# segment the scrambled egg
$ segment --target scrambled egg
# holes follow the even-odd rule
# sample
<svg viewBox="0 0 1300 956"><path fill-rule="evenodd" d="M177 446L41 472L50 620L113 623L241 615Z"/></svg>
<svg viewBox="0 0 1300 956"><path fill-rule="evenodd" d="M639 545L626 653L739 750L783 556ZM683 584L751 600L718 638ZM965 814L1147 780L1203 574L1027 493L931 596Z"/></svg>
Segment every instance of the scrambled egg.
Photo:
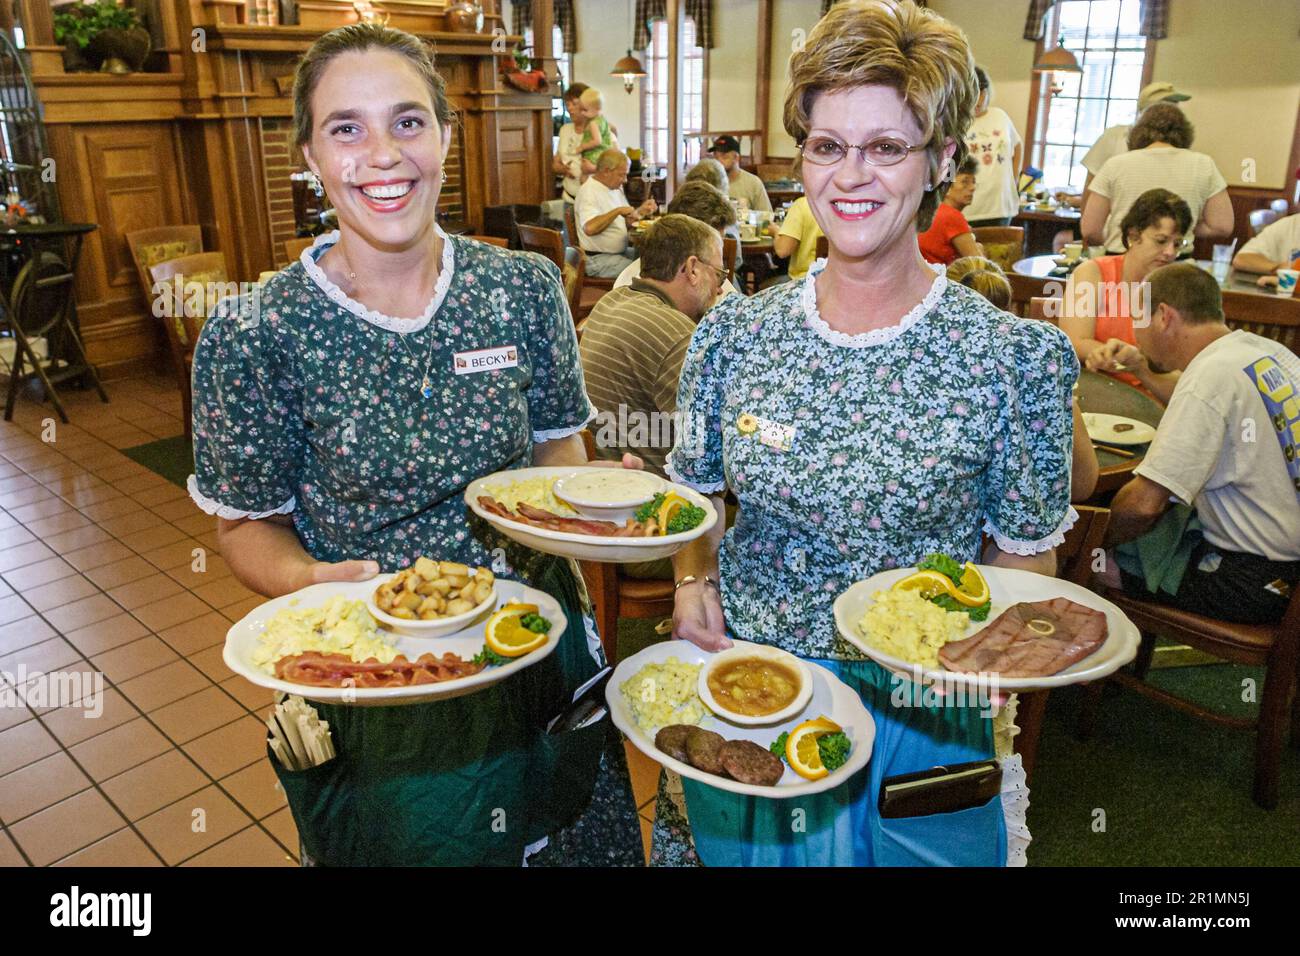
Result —
<svg viewBox="0 0 1300 956"><path fill-rule="evenodd" d="M870 644L886 654L928 667L938 667L938 652L946 643L964 638L970 615L965 612L949 612L932 603L913 590L890 590L877 592L873 597L874 602L858 624L859 631Z"/></svg>
<svg viewBox="0 0 1300 956"><path fill-rule="evenodd" d="M697 694L700 665L690 665L672 656L660 664L648 664L621 685L620 689L634 716L638 727L651 736L661 727L673 724L685 724L698 725L710 713Z"/></svg>
<svg viewBox="0 0 1300 956"><path fill-rule="evenodd" d="M554 478L539 477L514 481L504 485L484 485L485 492L512 511L517 511L517 504L522 501L534 507L544 509L560 516L572 516L578 514L576 510L555 496L553 492Z"/></svg>
<svg viewBox="0 0 1300 956"><path fill-rule="evenodd" d="M307 652L337 653L349 655L353 661L362 662L372 657L385 664L397 656L398 651L381 636L364 602L335 595L323 607L302 609L291 607L280 610L267 623L252 656L253 662L268 673L274 673L274 663L281 658Z"/></svg>

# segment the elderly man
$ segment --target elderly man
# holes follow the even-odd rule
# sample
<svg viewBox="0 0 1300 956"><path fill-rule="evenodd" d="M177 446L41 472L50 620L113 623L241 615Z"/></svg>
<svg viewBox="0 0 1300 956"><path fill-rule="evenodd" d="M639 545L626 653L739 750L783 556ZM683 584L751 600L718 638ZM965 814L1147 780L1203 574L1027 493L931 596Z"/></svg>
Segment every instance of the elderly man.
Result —
<svg viewBox="0 0 1300 956"><path fill-rule="evenodd" d="M725 236L734 234L739 248L739 236L735 233L736 223L734 210L723 193L705 181L688 181L677 192L667 207L668 214L682 214L707 224ZM641 274L642 260L638 259L629 264L615 281L614 289L629 285ZM723 282L719 298L738 291L728 280ZM738 268L742 262L738 261L732 266Z"/></svg>
<svg viewBox="0 0 1300 956"><path fill-rule="evenodd" d="M722 135L715 140L709 151L722 165L728 176L728 193L731 198L743 200L747 207L742 212L754 210L766 212L772 212L772 206L765 187L759 178L740 167L740 143L734 136Z"/></svg>
<svg viewBox="0 0 1300 956"><path fill-rule="evenodd" d="M1134 324L1138 348L1115 341L1116 360L1134 368L1147 365L1182 372L1148 453L1112 503L1107 544L1122 545L1107 576L1127 592L1215 618L1243 623L1279 621L1300 578L1300 359L1284 345L1243 330L1231 330L1225 325L1217 280L1191 263L1174 263L1155 270L1149 277L1150 322ZM1172 503L1195 507L1195 524L1187 508L1170 511Z"/></svg>
<svg viewBox="0 0 1300 956"><path fill-rule="evenodd" d="M629 204L622 187L626 183L630 162L626 154L616 149L608 149L597 159L596 170L578 190L574 208L579 244L586 254L586 273L593 276L615 278L637 254L628 242L628 225L654 212L656 205L651 197L634 210Z"/></svg>

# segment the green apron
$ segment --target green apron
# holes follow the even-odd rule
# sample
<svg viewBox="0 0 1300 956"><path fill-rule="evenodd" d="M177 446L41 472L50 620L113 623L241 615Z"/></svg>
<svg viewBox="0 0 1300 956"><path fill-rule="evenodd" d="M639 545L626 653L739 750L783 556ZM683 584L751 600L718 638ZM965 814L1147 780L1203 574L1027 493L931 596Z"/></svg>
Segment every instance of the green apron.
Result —
<svg viewBox="0 0 1300 956"><path fill-rule="evenodd" d="M543 564L533 586L557 598L569 622L556 650L545 660L481 692L440 702L390 707L362 707L312 703L333 732L337 757L325 765L301 772L291 772L272 760L288 799L306 853L326 866L491 865L518 866L526 846L574 821L588 804L598 768L605 731L604 723L555 736L544 735L545 724L568 704L574 689L596 672L597 665L588 649L582 599L571 562L554 557Z"/></svg>

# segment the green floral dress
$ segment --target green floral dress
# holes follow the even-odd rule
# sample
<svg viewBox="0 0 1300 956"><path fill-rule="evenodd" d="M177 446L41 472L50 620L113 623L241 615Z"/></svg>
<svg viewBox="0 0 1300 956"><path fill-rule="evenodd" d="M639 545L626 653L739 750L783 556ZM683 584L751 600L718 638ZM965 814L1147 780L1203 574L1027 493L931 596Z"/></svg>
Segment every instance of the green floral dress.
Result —
<svg viewBox="0 0 1300 956"><path fill-rule="evenodd" d="M552 594L563 605L570 624L556 654L485 692L436 703L376 708L316 705L336 736L337 760L296 775L277 767L308 855L326 864L519 864L525 848L572 822L587 807L602 758L603 725L548 738L541 730L603 660L575 565L520 547L468 514L461 496L468 483L483 474L531 465L534 443L576 434L594 414L585 392L574 329L556 267L540 258L446 235L436 292L422 316L404 320L369 311L330 282L316 261L338 237L322 237L254 296L223 302L205 325L194 361L195 474L189 479L190 494L205 511L230 519L289 514L306 551L319 560L374 559L384 571L405 567L422 554L479 565ZM622 832L635 859L637 830L632 807Z"/></svg>

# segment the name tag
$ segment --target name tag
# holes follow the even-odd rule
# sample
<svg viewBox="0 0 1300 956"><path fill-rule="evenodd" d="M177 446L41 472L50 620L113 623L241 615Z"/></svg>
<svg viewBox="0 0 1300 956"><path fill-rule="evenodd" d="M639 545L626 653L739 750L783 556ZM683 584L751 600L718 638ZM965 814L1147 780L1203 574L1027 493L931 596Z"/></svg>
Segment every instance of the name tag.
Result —
<svg viewBox="0 0 1300 956"><path fill-rule="evenodd" d="M454 373L458 375L471 374L491 370L517 367L518 363L517 347L512 344L496 348L457 353L454 356Z"/></svg>
<svg viewBox="0 0 1300 956"><path fill-rule="evenodd" d="M791 450L795 432L795 427L764 419L759 417L759 437L762 444L775 450L783 452L787 452Z"/></svg>

